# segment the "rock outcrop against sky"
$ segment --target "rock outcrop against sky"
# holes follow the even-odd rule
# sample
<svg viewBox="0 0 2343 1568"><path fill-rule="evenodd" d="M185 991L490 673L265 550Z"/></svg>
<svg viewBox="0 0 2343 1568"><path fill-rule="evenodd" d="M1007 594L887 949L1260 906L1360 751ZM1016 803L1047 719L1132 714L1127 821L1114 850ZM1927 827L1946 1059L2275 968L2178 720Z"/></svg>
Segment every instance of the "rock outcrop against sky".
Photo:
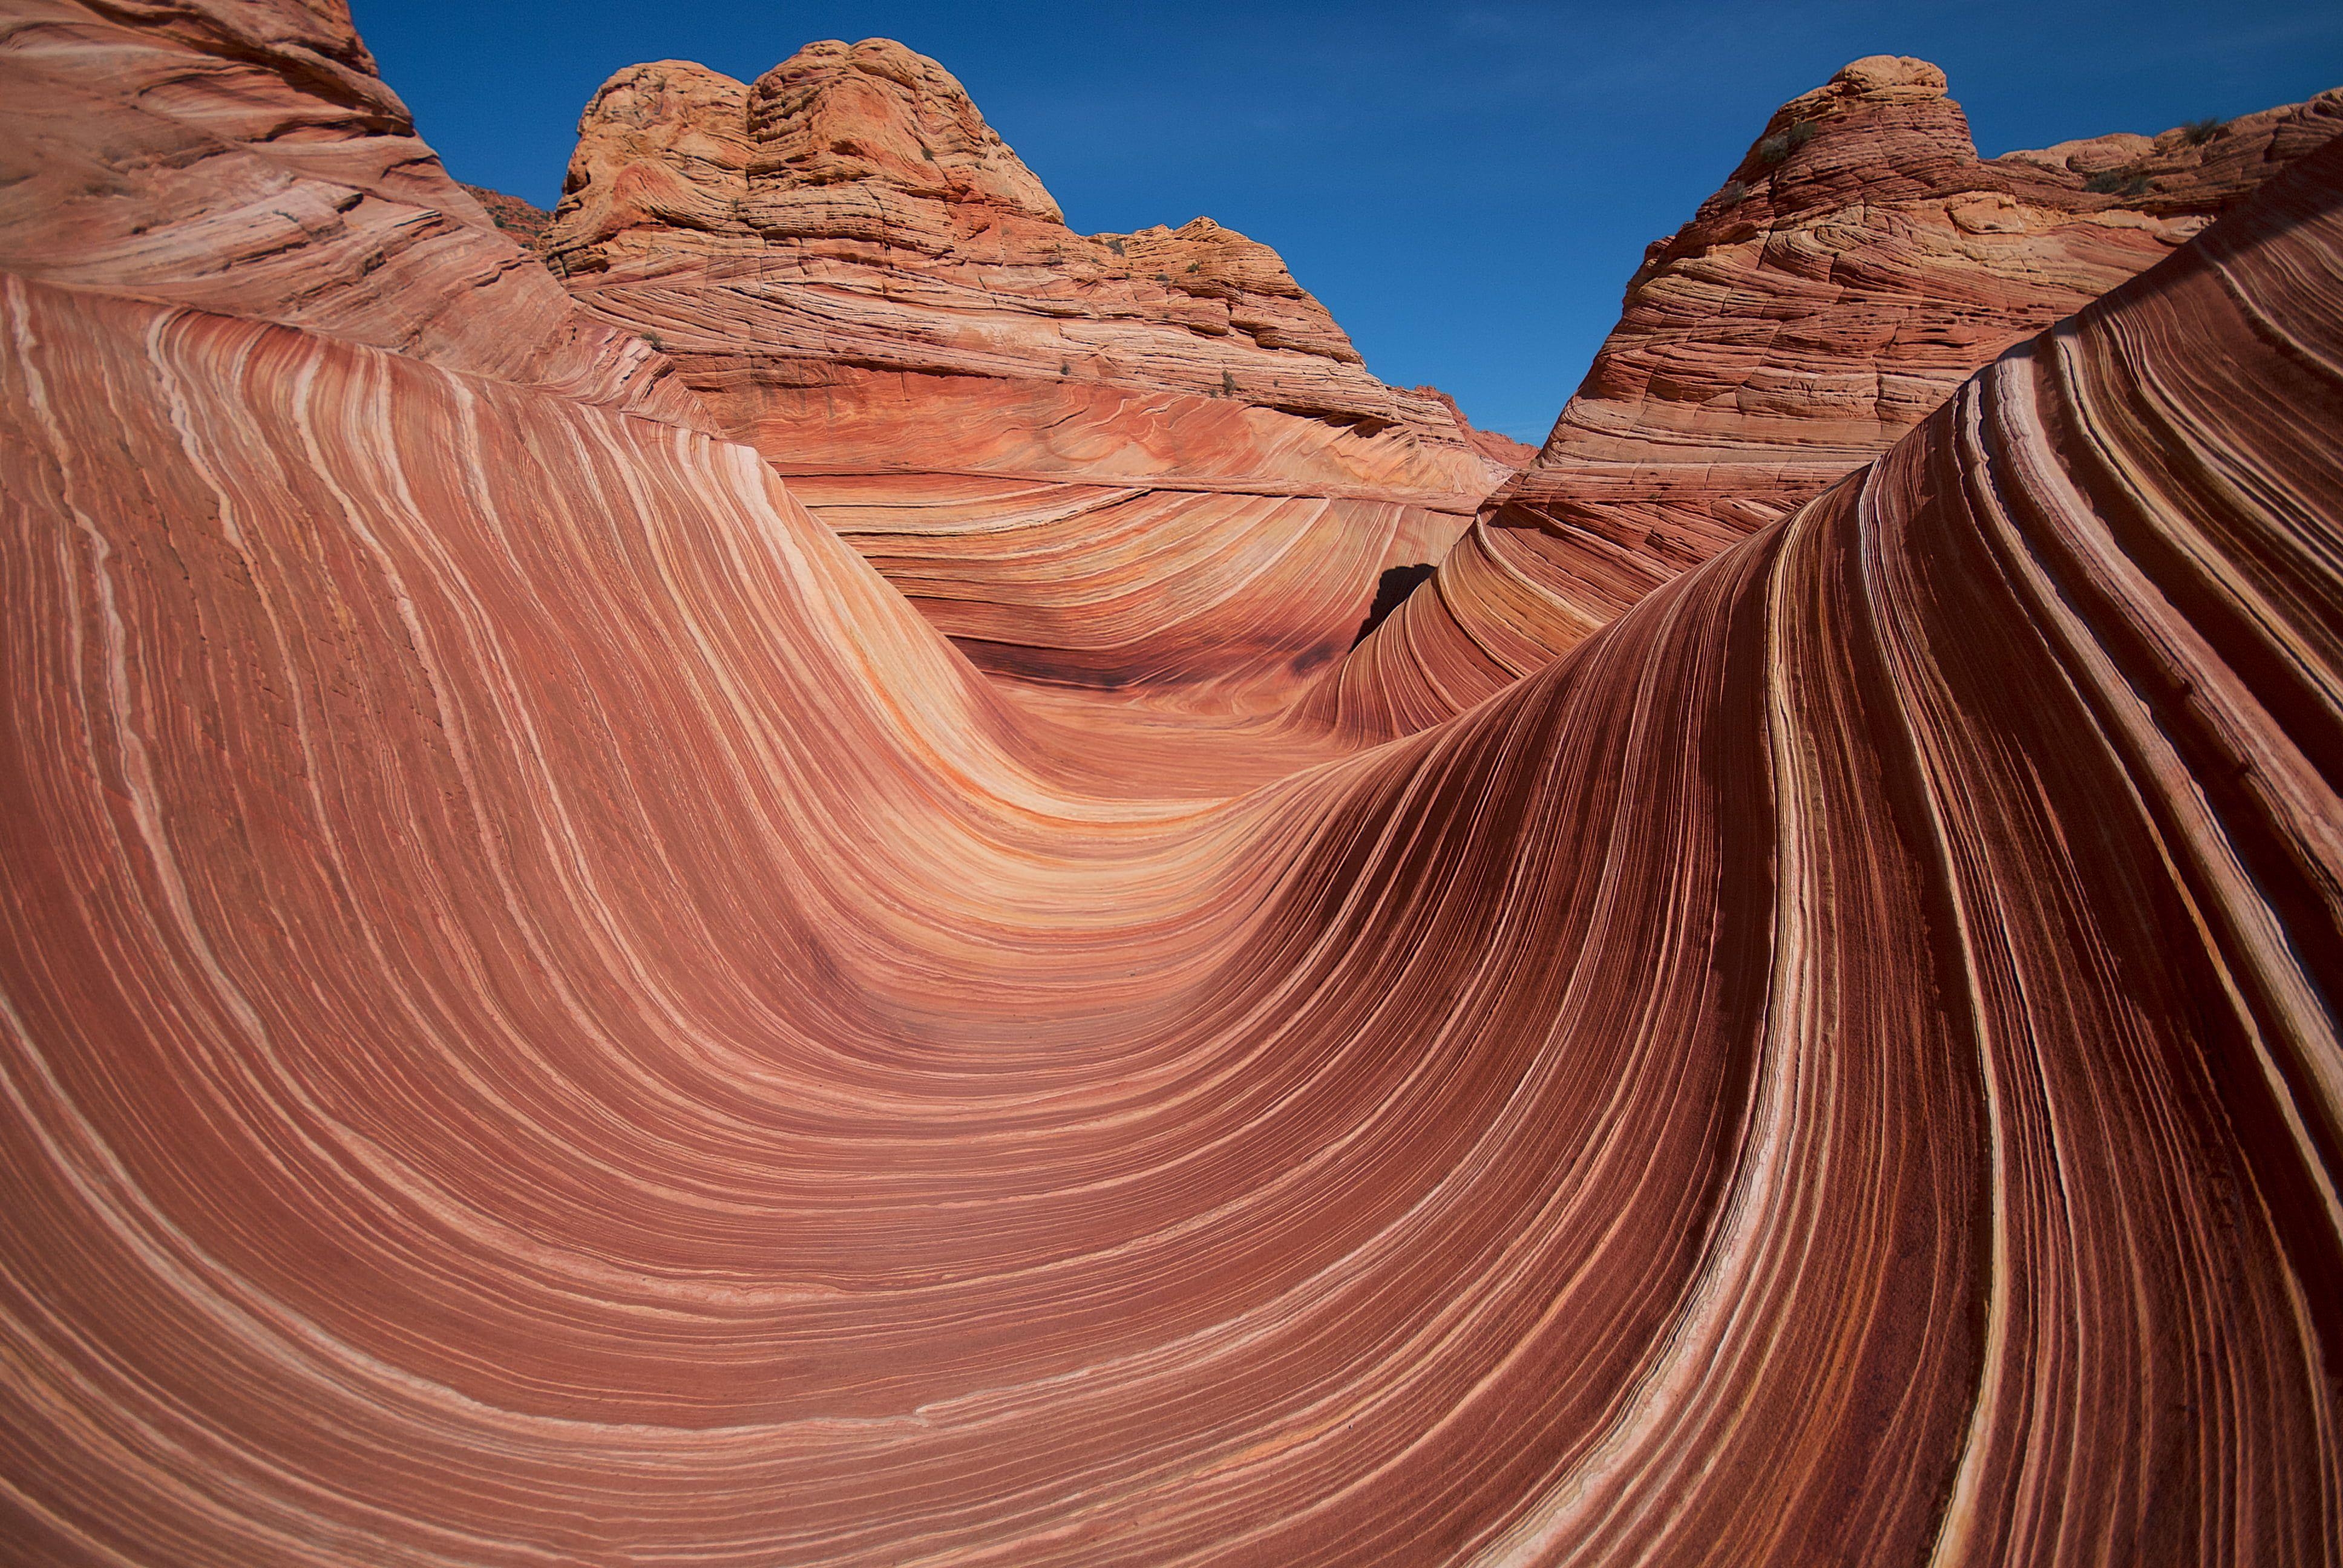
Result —
<svg viewBox="0 0 2343 1568"><path fill-rule="evenodd" d="M565 195L543 249L571 288L599 317L643 334L673 358L726 433L757 446L805 500L988 668L1065 688L1110 688L1219 709L1280 705L1295 672L1325 666L1347 649L1385 569L1438 559L1492 487L1516 467L1436 393L1388 387L1367 372L1349 338L1270 248L1204 218L1128 235L1080 236L943 66L889 40L813 44L749 85L672 60L621 70L585 109Z"/></svg>
<svg viewBox="0 0 2343 1568"><path fill-rule="evenodd" d="M413 144L336 10L206 4L48 9L0 33L13 183L0 197L0 1556L28 1568L1218 1563L2332 1563L2343 1541L2343 142L2304 154L2127 283L1994 357L1851 477L1640 595L1615 618L1469 710L1394 739L1130 694L1051 708L976 660L809 507L761 447L728 437L659 359L631 358ZM256 191L347 206L345 227L269 248ZM991 143L931 140L970 184L1034 205ZM385 123L266 117L326 96ZM404 206L324 167L423 180Z"/></svg>
<svg viewBox="0 0 2343 1568"><path fill-rule="evenodd" d="M1496 493L1467 540L1344 678L1343 709L1356 722L1407 728L1461 710L1584 638L1656 586L1771 523L1881 452L1992 358L2156 262L2289 163L2343 132L2343 89L2223 124L2089 139L1981 162L1941 72L1926 62L1882 56L1856 62L1775 113L1728 183L1674 236L1654 244L1627 289L1624 315L1534 462Z"/></svg>
<svg viewBox="0 0 2343 1568"><path fill-rule="evenodd" d="M685 62L658 62L618 72L588 106L548 252L557 267L614 317L632 307L695 359L709 389L748 398L750 388L825 384L841 369L1033 379L1220 397L1359 425L1411 427L1430 441L1457 444L1453 416L1433 399L1375 381L1342 329L1270 249L1203 218L1131 235L1075 235L1041 183L988 126L958 81L938 64L886 39L811 45L748 85Z"/></svg>
<svg viewBox="0 0 2343 1568"><path fill-rule="evenodd" d="M521 198L486 187L467 184L461 187L478 202L498 227L533 251L539 248L551 224L551 214Z"/></svg>
<svg viewBox="0 0 2343 1568"><path fill-rule="evenodd" d="M446 174L337 5L258 0L119 7L63 0L11 0L0 31L0 266L15 275L270 319L668 418L697 418L697 407L639 337L598 322L575 306Z"/></svg>

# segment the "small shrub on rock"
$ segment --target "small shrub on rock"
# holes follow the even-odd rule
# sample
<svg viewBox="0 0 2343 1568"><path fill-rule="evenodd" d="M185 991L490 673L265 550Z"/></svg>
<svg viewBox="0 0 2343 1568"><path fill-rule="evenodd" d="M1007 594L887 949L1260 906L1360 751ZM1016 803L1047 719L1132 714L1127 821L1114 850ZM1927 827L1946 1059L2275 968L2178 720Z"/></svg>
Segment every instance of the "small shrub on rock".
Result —
<svg viewBox="0 0 2343 1568"><path fill-rule="evenodd" d="M1777 166L1785 161L1792 152L1812 140L1817 133L1817 126L1812 121L1800 121L1781 131L1764 137L1756 145L1756 154L1761 162L1769 166Z"/></svg>

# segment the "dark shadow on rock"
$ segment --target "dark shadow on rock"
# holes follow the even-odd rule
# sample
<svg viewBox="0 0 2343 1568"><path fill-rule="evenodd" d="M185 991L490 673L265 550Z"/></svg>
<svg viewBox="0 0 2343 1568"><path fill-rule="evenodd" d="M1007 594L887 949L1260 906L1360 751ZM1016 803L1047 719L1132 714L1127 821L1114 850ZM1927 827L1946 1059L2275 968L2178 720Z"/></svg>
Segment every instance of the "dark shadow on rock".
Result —
<svg viewBox="0 0 2343 1568"><path fill-rule="evenodd" d="M1381 575L1374 601L1353 638L1353 648L1358 646L1421 585L1433 578L1436 568L1433 563L1416 563L1385 568Z"/></svg>

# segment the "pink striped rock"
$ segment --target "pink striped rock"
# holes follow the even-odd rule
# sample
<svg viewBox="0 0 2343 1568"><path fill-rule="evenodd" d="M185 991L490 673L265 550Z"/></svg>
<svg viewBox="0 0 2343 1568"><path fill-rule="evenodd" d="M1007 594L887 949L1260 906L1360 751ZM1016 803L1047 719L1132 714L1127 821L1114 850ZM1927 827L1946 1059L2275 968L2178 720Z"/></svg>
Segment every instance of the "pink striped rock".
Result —
<svg viewBox="0 0 2343 1568"><path fill-rule="evenodd" d="M1546 662L1660 584L1770 523L1885 449L1992 358L2162 258L2276 172L2343 131L2343 89L2226 124L2075 143L1980 162L1940 71L1922 61L1882 56L1856 62L1776 113L1725 186L1677 234L1655 244L1628 287L1624 313L1535 459L1499 489L1443 567L1439 591L1420 593L1322 699L1352 724L1403 729L1453 713Z"/></svg>
<svg viewBox="0 0 2343 1568"><path fill-rule="evenodd" d="M1383 743L1170 701L1051 705L974 663L749 446L528 375L488 375L441 342L366 343L350 323L443 319L466 268L253 259L245 312L127 286L104 246L76 272L39 206L6 207L0 368L0 1553L11 1564L243 1568L1073 1564L2333 1563L2343 1544L2343 144L2299 159L2157 265L1974 373L1877 457L1462 714ZM178 14L117 9L128 37L209 79ZM103 140L112 109L68 95L9 105ZM153 210L188 212L158 166Z"/></svg>

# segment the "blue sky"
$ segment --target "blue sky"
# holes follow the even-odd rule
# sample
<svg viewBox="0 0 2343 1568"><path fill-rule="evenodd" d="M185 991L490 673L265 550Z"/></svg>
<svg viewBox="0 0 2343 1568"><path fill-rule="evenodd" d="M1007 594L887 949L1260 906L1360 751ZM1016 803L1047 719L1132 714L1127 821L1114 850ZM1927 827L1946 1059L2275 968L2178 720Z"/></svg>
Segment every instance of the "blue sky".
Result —
<svg viewBox="0 0 2343 1568"><path fill-rule="evenodd" d="M615 69L642 60L685 57L748 80L814 38L890 35L943 62L1085 233L1211 217L1277 247L1388 382L1443 386L1479 425L1540 440L1616 316L1622 288L1649 240L1673 231L1728 174L1775 106L1867 53L1916 54L1943 65L1986 155L2115 130L2147 131L2300 99L2343 82L2343 5L2294 3L1896 3L1893 0L1648 0L1613 5L1223 3L992 5L888 0L354 0L360 30L455 176L552 206L586 98Z"/></svg>

